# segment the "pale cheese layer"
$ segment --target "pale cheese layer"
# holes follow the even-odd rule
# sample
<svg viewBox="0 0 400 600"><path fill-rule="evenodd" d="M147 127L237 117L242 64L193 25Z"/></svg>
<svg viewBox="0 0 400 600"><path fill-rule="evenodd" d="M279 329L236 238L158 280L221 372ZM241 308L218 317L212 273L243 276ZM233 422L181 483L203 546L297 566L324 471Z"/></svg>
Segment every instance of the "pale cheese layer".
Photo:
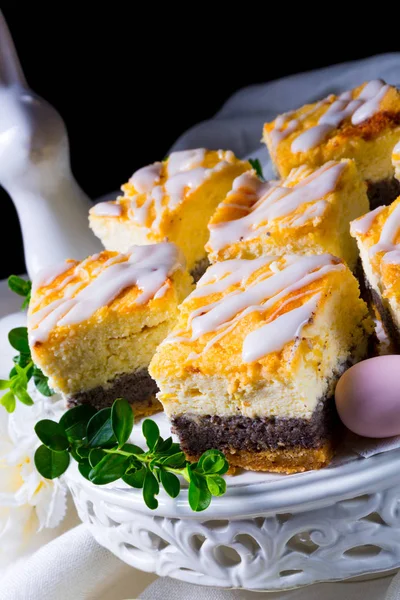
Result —
<svg viewBox="0 0 400 600"><path fill-rule="evenodd" d="M106 251L80 262L72 261L39 275L34 283L28 318L28 329L32 356L35 362L49 378L50 385L56 390L68 395L106 384L117 376L147 368L157 346L165 337L174 325L178 314L178 305L192 289L191 278L184 269L182 259L176 247L167 243L156 246L132 248L130 253L123 255Z"/></svg>
<svg viewBox="0 0 400 600"><path fill-rule="evenodd" d="M234 181L232 189L216 211L209 224L210 239L206 247L211 262L233 258L253 258L264 255L303 254L311 254L328 252L343 259L354 270L358 260L357 247L349 232L349 222L367 211L369 207L365 184L362 180L352 159L338 162L332 161L317 169L304 166L292 170L288 178L281 181L260 181L254 172L246 172Z"/></svg>
<svg viewBox="0 0 400 600"><path fill-rule="evenodd" d="M319 257L286 256L267 261L265 257L251 261L235 260L216 264L209 268L196 289L181 306L177 326L160 346L150 365L150 373L160 388L159 397L168 415L191 414L213 415L276 416L310 418L320 400L332 394L337 379L344 366L366 355L368 335L373 330L366 305L360 298L357 281L343 263L326 254ZM248 341L254 339L253 347L247 348ZM304 309L298 320L293 315ZM254 336L261 331L266 335Z"/></svg>
<svg viewBox="0 0 400 600"><path fill-rule="evenodd" d="M89 225L107 249L125 252L134 244L140 245L156 243L166 240L173 242L181 249L185 256L188 270L192 271L198 262L207 257L204 248L209 236L207 224L217 206L230 190L234 179L251 167L247 161L239 161L231 151L211 151L201 148L173 153L164 161L158 162L138 170L122 188L124 195L113 202L103 203L92 208L89 215Z"/></svg>

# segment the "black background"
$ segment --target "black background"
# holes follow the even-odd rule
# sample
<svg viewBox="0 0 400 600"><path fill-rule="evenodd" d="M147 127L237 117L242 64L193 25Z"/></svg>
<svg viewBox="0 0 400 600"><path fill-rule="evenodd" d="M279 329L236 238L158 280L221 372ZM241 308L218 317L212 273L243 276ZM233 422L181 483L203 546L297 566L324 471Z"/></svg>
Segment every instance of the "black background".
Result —
<svg viewBox="0 0 400 600"><path fill-rule="evenodd" d="M385 41L379 42L376 36L364 32L358 37L346 27L336 29L333 36L325 27L314 27L311 35L296 25L295 16L290 21L295 27L280 27L275 17L265 17L257 12L232 13L217 23L212 5L206 5L211 12L202 14L198 5L187 5L191 9L172 14L170 5L162 15L157 4L142 4L140 12L132 2L129 8L113 8L110 3L88 10L61 3L23 6L16 3L1 6L12 33L28 81L31 87L56 107L66 122L69 132L73 172L83 189L93 198L118 188L138 167L163 157L176 138L188 127L213 115L232 92L241 87L274 79L289 74L398 49L397 38L386 31ZM22 244L17 218L12 203L0 189L2 234L0 238L0 278L24 271Z"/></svg>

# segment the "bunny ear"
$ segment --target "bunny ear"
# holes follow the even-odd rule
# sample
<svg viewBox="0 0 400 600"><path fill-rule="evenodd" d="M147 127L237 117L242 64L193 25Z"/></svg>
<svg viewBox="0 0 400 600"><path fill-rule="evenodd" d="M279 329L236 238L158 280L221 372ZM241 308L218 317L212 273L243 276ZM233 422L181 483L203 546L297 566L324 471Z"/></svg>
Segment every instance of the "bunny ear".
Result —
<svg viewBox="0 0 400 600"><path fill-rule="evenodd" d="M9 29L2 13L0 9L0 87L6 87L17 84L26 87L27 85Z"/></svg>

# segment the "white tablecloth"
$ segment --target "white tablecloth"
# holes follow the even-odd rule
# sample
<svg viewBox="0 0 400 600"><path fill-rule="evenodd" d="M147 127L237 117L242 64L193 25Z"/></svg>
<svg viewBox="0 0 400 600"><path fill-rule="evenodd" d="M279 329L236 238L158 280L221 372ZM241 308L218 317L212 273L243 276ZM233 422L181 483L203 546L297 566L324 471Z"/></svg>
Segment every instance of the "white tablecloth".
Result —
<svg viewBox="0 0 400 600"><path fill-rule="evenodd" d="M67 521L59 530L51 531L56 537L0 575L0 600L120 600L137 597L149 583L154 582L140 597L149 600L185 600L194 597L198 600L258 599L279 600L382 600L400 600L400 586L396 577L389 589L392 578L388 577L365 582L322 584L296 591L282 593L264 594L239 591L226 591L197 587L139 572L125 565L108 552L97 545L81 524L61 535L61 531L76 523L76 516L71 508ZM271 166L265 149L259 143L263 123L280 113L325 96L332 92L339 92L371 79L380 77L391 83L400 83L400 53L376 56L365 60L335 66L244 89L233 95L212 121L201 123L184 134L174 146L174 150L192 147L229 148L239 155L259 156L268 176L272 175ZM0 284L0 316L14 310L19 302Z"/></svg>

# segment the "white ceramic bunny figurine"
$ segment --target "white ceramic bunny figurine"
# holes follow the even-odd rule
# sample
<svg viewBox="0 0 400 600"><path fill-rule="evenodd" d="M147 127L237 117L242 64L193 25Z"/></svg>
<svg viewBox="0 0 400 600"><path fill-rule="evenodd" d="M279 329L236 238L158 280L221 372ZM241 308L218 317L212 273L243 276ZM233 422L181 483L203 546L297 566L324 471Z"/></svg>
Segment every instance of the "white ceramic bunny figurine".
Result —
<svg viewBox="0 0 400 600"><path fill-rule="evenodd" d="M23 234L25 256L28 272L31 278L39 270L71 258L81 259L100 250L101 245L88 228L88 213L91 203L74 179L70 169L68 137L63 120L54 108L28 88L5 19L0 11L0 185L6 189L16 206Z"/></svg>

